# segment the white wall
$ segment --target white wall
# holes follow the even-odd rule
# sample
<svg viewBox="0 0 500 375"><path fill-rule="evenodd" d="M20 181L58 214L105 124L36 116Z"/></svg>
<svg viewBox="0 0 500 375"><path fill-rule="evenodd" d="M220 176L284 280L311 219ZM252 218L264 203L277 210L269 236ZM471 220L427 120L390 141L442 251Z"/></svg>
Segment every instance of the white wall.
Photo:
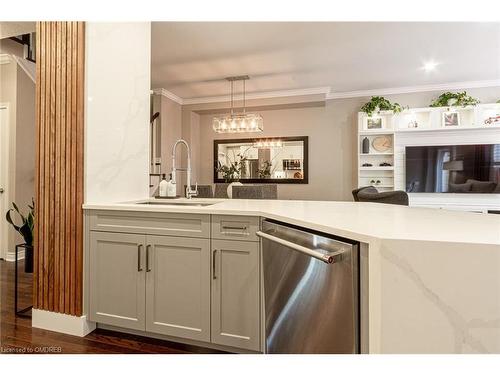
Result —
<svg viewBox="0 0 500 375"><path fill-rule="evenodd" d="M151 27L150 22L134 23L108 23L86 22L86 70L85 75L86 91L85 114L85 202L113 202L147 198L149 193L149 126L150 104L150 67L151 53L150 49Z"/></svg>

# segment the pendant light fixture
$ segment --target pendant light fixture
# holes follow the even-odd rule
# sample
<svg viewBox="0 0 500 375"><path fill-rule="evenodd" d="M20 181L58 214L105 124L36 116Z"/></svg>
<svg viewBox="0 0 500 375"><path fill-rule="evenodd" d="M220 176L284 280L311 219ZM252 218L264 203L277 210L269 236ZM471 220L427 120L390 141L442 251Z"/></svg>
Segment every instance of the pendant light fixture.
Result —
<svg viewBox="0 0 500 375"><path fill-rule="evenodd" d="M214 117L213 122L213 128L216 133L234 133L255 132L259 132L263 131L263 119L261 115L252 113L246 113L245 92L245 81L249 79L248 74L243 76L227 77L226 80L230 82L231 92L230 98L231 102L231 110L230 114L218 117ZM243 109L241 113L235 113L234 108L234 81L243 81Z"/></svg>

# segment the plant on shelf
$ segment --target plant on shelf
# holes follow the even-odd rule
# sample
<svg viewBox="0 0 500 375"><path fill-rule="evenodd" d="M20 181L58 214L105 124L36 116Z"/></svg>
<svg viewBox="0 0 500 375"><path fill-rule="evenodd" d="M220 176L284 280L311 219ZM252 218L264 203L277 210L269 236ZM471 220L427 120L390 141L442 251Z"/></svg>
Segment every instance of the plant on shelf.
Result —
<svg viewBox="0 0 500 375"><path fill-rule="evenodd" d="M217 172L222 174L222 177L226 183L234 182L239 180L244 172L244 162L248 159L240 154L237 154L236 160L231 162L227 165L222 165L215 169Z"/></svg>
<svg viewBox="0 0 500 375"><path fill-rule="evenodd" d="M8 223L12 225L15 230L22 236L24 240L25 254L25 272L32 272L33 262L33 246L34 217L35 213L34 202L32 198L32 204L28 205L29 211L27 215L25 216L21 213L17 205L13 201L12 204L13 208L9 209L6 214L6 219ZM22 224L18 225L15 224L11 214L12 212L16 212L21 219Z"/></svg>
<svg viewBox="0 0 500 375"><path fill-rule="evenodd" d="M466 93L466 91L454 93L450 92L446 92L442 94L430 104L430 107L438 107L459 106L464 106L462 107L470 106L474 106L480 103L479 99L474 98Z"/></svg>
<svg viewBox="0 0 500 375"><path fill-rule="evenodd" d="M378 113L378 112L386 110L392 110L395 114L400 112L406 108L397 103L392 103L384 97L378 96L372 96L370 101L366 103L362 106L360 110L370 116L374 113Z"/></svg>

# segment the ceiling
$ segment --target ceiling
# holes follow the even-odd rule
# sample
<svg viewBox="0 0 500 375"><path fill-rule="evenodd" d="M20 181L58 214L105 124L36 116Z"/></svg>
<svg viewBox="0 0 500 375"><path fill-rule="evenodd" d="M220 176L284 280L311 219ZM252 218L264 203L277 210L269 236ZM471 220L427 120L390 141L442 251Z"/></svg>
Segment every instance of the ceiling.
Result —
<svg viewBox="0 0 500 375"><path fill-rule="evenodd" d="M248 74L247 89L248 93L327 87L334 93L470 81L495 80L500 79L500 23L401 23L345 22L311 23L271 22L267 23L245 22L224 23L220 22L153 22L152 27L152 88L163 88L184 99L228 95L229 84L224 77ZM430 72L424 70L421 66L430 61L437 63L435 70Z"/></svg>

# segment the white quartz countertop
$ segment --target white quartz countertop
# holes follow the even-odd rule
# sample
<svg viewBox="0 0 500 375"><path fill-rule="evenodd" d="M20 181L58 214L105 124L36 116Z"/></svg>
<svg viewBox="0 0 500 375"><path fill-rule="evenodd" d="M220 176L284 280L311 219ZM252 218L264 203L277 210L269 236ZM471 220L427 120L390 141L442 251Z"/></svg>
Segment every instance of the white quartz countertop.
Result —
<svg viewBox="0 0 500 375"><path fill-rule="evenodd" d="M500 215L476 213L372 203L324 201L266 200L192 199L193 202L208 203L215 203L208 206L187 206L138 204L138 202L151 201L155 199L145 199L140 201L121 203L90 203L82 205L85 210L111 210L153 212L220 214L255 216L260 216L368 243L385 239L487 244L500 245ZM176 202L189 202L185 199L177 199Z"/></svg>

